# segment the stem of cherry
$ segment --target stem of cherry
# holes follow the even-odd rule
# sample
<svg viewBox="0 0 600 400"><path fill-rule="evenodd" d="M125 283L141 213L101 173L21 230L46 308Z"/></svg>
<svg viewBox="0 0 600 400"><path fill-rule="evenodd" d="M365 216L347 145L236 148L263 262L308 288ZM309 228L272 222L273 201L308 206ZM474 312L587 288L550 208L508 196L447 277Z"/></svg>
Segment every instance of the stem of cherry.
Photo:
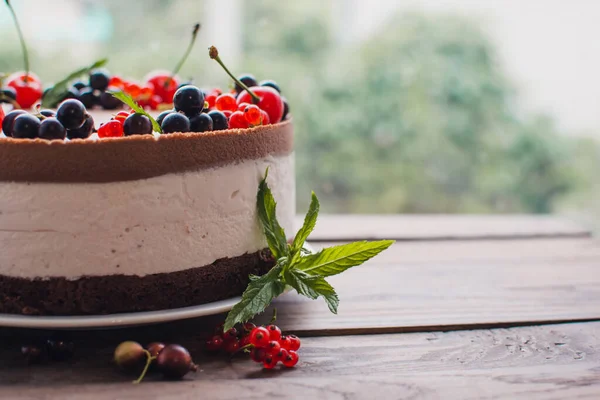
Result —
<svg viewBox="0 0 600 400"><path fill-rule="evenodd" d="M261 99L254 93L242 82L233 75L224 64L220 58L218 53L218 49L214 46L209 47L209 54L210 58L215 60L236 83L245 90L246 90L253 99L253 103L257 104Z"/></svg>
<svg viewBox="0 0 600 400"><path fill-rule="evenodd" d="M29 74L30 68L28 52L22 31L17 17L11 4L9 0L5 0L5 2L8 7L11 14L17 30L20 41L21 46L24 60L25 74L25 82L27 82Z"/></svg>
<svg viewBox="0 0 600 400"><path fill-rule="evenodd" d="M201 26L198 22L194 26L191 40L183 56L178 63L172 73L170 77L166 80L164 84L164 88L168 87L175 76L179 71L187 59L193 47L197 37L199 31Z"/></svg>

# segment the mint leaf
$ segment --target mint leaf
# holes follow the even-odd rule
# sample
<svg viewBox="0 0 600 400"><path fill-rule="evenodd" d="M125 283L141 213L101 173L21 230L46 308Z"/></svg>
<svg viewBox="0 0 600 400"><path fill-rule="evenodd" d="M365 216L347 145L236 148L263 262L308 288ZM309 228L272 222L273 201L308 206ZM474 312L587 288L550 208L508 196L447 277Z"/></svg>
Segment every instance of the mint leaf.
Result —
<svg viewBox="0 0 600 400"><path fill-rule="evenodd" d="M375 256L392 245L394 240L382 240L369 242L365 241L357 242L326 248L317 253L302 257L292 268L298 269L310 275L326 277L338 274L350 268L361 264Z"/></svg>
<svg viewBox="0 0 600 400"><path fill-rule="evenodd" d="M284 275L286 283L295 289L298 293L314 300L321 296L324 298L331 312L337 315L337 308L339 304L339 299L333 287L321 276L312 276L302 271L292 269L285 272Z"/></svg>
<svg viewBox="0 0 600 400"><path fill-rule="evenodd" d="M268 167L263 178L260 183L257 198L258 216L263 228L263 231L266 237L268 245L275 259L288 256L289 252L285 233L277 220L276 213L276 203L269 187L266 181L268 176Z"/></svg>
<svg viewBox="0 0 600 400"><path fill-rule="evenodd" d="M55 84L52 88L42 99L42 108L54 108L63 98L68 90L68 84L72 81L84 74L89 74L94 69L104 66L109 60L105 58L95 62L91 65L77 70L68 75L67 77Z"/></svg>
<svg viewBox="0 0 600 400"><path fill-rule="evenodd" d="M137 113L147 116L150 120L153 126L153 130L159 133L162 133L162 129L155 119L140 106L130 95L121 91L116 91L114 92L109 92L112 96L120 100L132 109Z"/></svg>
<svg viewBox="0 0 600 400"><path fill-rule="evenodd" d="M320 205L316 195L313 191L311 197L311 202L302 227L297 233L292 244L291 248L292 264L300 254L304 244L310 234L313 230L316 224L317 218L319 213Z"/></svg>
<svg viewBox="0 0 600 400"><path fill-rule="evenodd" d="M280 279L280 274L282 270L282 266L275 266L266 274L256 279L252 279L242 296L241 301L235 305L227 315L224 325L224 331L228 330L238 323L246 322L257 314L263 312L273 299L283 293L286 285Z"/></svg>

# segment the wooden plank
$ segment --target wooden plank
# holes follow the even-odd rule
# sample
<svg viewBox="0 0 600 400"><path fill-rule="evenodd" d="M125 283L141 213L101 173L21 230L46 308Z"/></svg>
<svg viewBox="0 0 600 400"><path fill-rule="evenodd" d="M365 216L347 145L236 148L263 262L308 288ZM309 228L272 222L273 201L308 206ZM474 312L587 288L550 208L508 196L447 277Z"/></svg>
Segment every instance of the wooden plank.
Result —
<svg viewBox="0 0 600 400"><path fill-rule="evenodd" d="M110 398L159 399L259 399L277 396L287 399L325 398L330 399L414 398L439 399L524 399L541 398L564 399L597 399L600 392L600 341L600 322L506 329L451 332L308 338L303 340L300 362L296 369L267 371L243 357L229 361L223 356L205 356L200 349L200 341L190 336L180 341L189 349L201 368L196 374L191 374L181 382L164 382L154 374L142 385L131 385L131 378L119 373L110 363L112 349L116 343L92 341L78 343L77 355L72 362L26 367L15 357L9 357L5 345L0 350L0 399L71 399L86 400Z"/></svg>
<svg viewBox="0 0 600 400"><path fill-rule="evenodd" d="M542 238L563 237L587 237L591 234L590 230L566 218L553 216L523 215L321 215L315 230L310 237L310 241L344 241L386 239L393 239L405 241L422 240L462 240L485 239ZM303 217L297 216L296 225L301 226Z"/></svg>
<svg viewBox="0 0 600 400"><path fill-rule="evenodd" d="M477 327L512 326L530 323L600 319L600 252L598 241L582 240L548 240L485 242L465 242L458 248L453 248L453 243L400 243L393 246L389 254L330 279L330 283L337 289L341 302L338 315L332 315L321 300L313 301L290 292L276 300L273 305L280 313L279 323L288 329L300 331L304 334L344 334L374 332L399 332L420 330L459 329L471 326Z"/></svg>

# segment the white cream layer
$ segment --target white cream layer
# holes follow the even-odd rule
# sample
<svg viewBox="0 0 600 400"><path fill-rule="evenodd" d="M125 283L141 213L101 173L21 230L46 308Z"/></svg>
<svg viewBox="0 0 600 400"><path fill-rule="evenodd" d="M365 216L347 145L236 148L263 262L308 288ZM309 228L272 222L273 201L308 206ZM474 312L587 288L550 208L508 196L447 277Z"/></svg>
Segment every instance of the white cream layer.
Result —
<svg viewBox="0 0 600 400"><path fill-rule="evenodd" d="M38 183L0 183L0 275L30 278L63 277L74 279L83 276L119 274L143 276L149 274L171 272L207 265L220 258L238 256L265 248L266 243L257 218L256 199L258 185L268 165L269 171L268 183L277 202L278 218L288 234L292 233L295 201L294 155L271 157L192 172L173 174L137 181L92 184Z"/></svg>

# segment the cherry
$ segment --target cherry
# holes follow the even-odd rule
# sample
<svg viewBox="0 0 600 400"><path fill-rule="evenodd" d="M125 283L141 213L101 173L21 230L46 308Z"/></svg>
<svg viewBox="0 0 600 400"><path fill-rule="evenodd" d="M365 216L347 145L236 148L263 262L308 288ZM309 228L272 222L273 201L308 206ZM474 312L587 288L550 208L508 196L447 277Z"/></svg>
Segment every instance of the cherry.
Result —
<svg viewBox="0 0 600 400"><path fill-rule="evenodd" d="M246 87L249 87L258 86L258 83L254 76L250 74L246 74L239 77L238 78L239 81L243 83ZM240 85L237 82L235 85L235 90L238 94L244 90L245 88Z"/></svg>
<svg viewBox="0 0 600 400"><path fill-rule="evenodd" d="M250 352L250 358L254 361L258 363L262 363L265 359L267 355L267 353L265 349L261 348L253 348Z"/></svg>
<svg viewBox="0 0 600 400"><path fill-rule="evenodd" d="M281 360L284 366L289 368L293 367L298 363L299 357L296 351L292 350L288 351L286 356Z"/></svg>
<svg viewBox="0 0 600 400"><path fill-rule="evenodd" d="M263 87L256 86L249 89L259 98L258 102L253 102L253 98L249 92L245 90L241 92L237 99L238 104L245 102L254 103L268 114L271 123L276 123L281 121L284 111L284 103L279 93L274 89L268 86Z"/></svg>
<svg viewBox="0 0 600 400"><path fill-rule="evenodd" d="M7 77L6 86L13 88L16 93L16 100L20 107L26 109L30 108L41 99L43 91L42 90L42 86L38 78L31 73L27 76L22 73L18 73Z"/></svg>
<svg viewBox="0 0 600 400"><path fill-rule="evenodd" d="M125 121L123 125L124 131L125 136L136 135L153 134L153 129L152 124L149 118L145 115L137 113L129 115Z"/></svg>
<svg viewBox="0 0 600 400"><path fill-rule="evenodd" d="M66 129L75 129L80 128L84 124L86 116L86 110L84 105L78 100L73 99L69 99L61 103L58 108L56 113L56 117Z"/></svg>
<svg viewBox="0 0 600 400"><path fill-rule="evenodd" d="M221 95L217 97L215 102L215 106L217 110L224 111L226 110L234 112L238 110L238 106L235 97L231 94L227 93Z"/></svg>
<svg viewBox="0 0 600 400"><path fill-rule="evenodd" d="M269 354L268 353L263 362L263 367L266 369L272 369L277 365L278 361L275 356Z"/></svg>
<svg viewBox="0 0 600 400"><path fill-rule="evenodd" d="M250 334L250 343L256 347L261 348L267 346L270 340L269 332L266 328L262 327L254 328Z"/></svg>
<svg viewBox="0 0 600 400"><path fill-rule="evenodd" d="M205 345L207 350L212 352L220 350L223 346L224 342L222 337L218 335L216 335L207 341Z"/></svg>
<svg viewBox="0 0 600 400"><path fill-rule="evenodd" d="M25 113L16 117L12 126L12 136L15 138L22 138L33 139L37 137L39 133L40 124L40 120L36 117L30 114Z"/></svg>
<svg viewBox="0 0 600 400"><path fill-rule="evenodd" d="M165 134L177 132L190 132L190 120L185 115L181 113L175 112L176 113L171 113L164 118L161 125L162 132Z"/></svg>
<svg viewBox="0 0 600 400"><path fill-rule="evenodd" d="M141 344L133 341L125 341L118 345L114 352L114 360L117 365L121 368L125 370L129 370L134 369L140 366L147 356L145 351Z"/></svg>
<svg viewBox="0 0 600 400"><path fill-rule="evenodd" d="M245 117L244 113L240 111L236 111L230 116L229 121L229 128L234 129L243 129L251 127Z"/></svg>
<svg viewBox="0 0 600 400"><path fill-rule="evenodd" d="M256 126L261 124L262 117L261 116L261 110L255 105L251 104L251 105L246 106L244 110L243 109L244 115L244 116L246 120L250 126Z"/></svg>
<svg viewBox="0 0 600 400"><path fill-rule="evenodd" d="M100 126L98 130L98 137L102 138L111 137L122 137L124 134L123 124L117 120L112 120Z"/></svg>
<svg viewBox="0 0 600 400"><path fill-rule="evenodd" d="M240 348L240 341L236 338L232 339L229 339L224 342L223 348L227 353L232 354L236 353Z"/></svg>
<svg viewBox="0 0 600 400"><path fill-rule="evenodd" d="M301 342L299 338L295 335L288 335L287 338L289 338L290 342L289 350L296 351L301 347Z"/></svg>
<svg viewBox="0 0 600 400"><path fill-rule="evenodd" d="M197 115L190 118L190 128L191 132L204 132L213 130L213 120L209 114L202 113Z"/></svg>
<svg viewBox="0 0 600 400"><path fill-rule="evenodd" d="M228 117L224 114L226 113L216 110L212 111L210 111L207 115L212 118L213 124L213 130L225 130L229 128Z"/></svg>
<svg viewBox="0 0 600 400"><path fill-rule="evenodd" d="M74 129L67 129L67 137L70 139L86 139L91 135L94 130L94 119L90 114L86 114L84 123L81 127Z"/></svg>
<svg viewBox="0 0 600 400"><path fill-rule="evenodd" d="M167 103L172 103L175 92L178 90L179 84L177 77L171 77L171 74L168 72L164 72L158 71L150 74L146 79L147 84L151 85L153 89L155 95L160 96L163 101Z"/></svg>
<svg viewBox="0 0 600 400"><path fill-rule="evenodd" d="M2 130L4 134L8 137L12 137L13 135L13 130L14 120L19 116L25 114L27 114L27 112L23 110L14 110L6 114L2 123Z"/></svg>
<svg viewBox="0 0 600 400"><path fill-rule="evenodd" d="M149 352L151 357L157 357L160 353L166 346L164 343L157 342L153 342L146 346L146 350Z"/></svg>
<svg viewBox="0 0 600 400"><path fill-rule="evenodd" d="M282 333L280 328L275 325L272 324L266 327L269 331L270 339L273 341L278 341L281 339Z"/></svg>
<svg viewBox="0 0 600 400"><path fill-rule="evenodd" d="M179 379L186 375L189 371L195 371L197 368L193 362L190 353L183 347L179 345L171 344L163 349L159 354L156 360L159 369L165 377L173 379Z"/></svg>
<svg viewBox="0 0 600 400"><path fill-rule="evenodd" d="M39 129L38 135L40 138L49 140L56 139L64 139L66 136L66 130L62 124L58 120L54 118L47 118L43 120L42 119Z"/></svg>

